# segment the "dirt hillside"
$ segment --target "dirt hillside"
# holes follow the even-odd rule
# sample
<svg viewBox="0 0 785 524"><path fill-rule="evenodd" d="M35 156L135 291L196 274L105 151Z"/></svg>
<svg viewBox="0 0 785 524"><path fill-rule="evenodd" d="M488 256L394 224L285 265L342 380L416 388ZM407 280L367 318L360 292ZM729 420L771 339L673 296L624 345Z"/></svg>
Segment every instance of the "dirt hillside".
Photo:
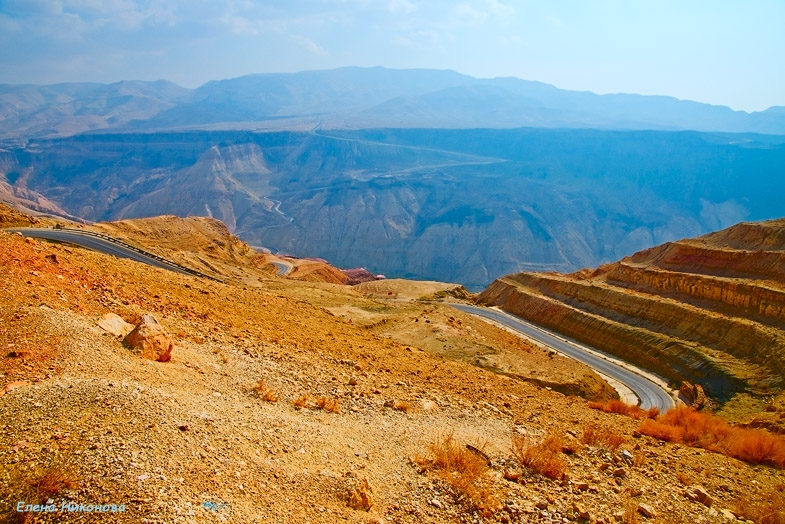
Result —
<svg viewBox="0 0 785 524"><path fill-rule="evenodd" d="M5 423L0 430L0 511L9 522L258 522L548 522L575 521L727 522L731 511L747 503L770 500L785 477L780 470L747 464L718 454L664 443L637 433L640 421L587 408L588 401L437 353L425 332L452 341L474 331L496 344L509 335L438 303L382 301L337 284L299 282L273 277L256 286L202 280L66 246L32 240L0 231L0 349L0 413ZM172 338L174 348L168 363L142 359L97 323L110 313L133 325L150 312ZM563 473L550 478L515 460L513 441L539 444L549 436L560 441L558 449L538 447L527 456L556 458ZM512 351L544 368L560 365L522 342L507 339ZM619 438L599 441L588 438L599 433ZM35 503L55 509L35 512ZM387 311L393 320L376 322Z"/></svg>

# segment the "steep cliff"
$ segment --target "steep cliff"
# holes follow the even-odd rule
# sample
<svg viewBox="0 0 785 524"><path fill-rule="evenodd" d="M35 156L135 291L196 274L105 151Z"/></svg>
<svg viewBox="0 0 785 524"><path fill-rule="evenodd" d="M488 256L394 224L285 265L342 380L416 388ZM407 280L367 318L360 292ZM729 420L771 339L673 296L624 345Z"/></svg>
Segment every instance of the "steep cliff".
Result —
<svg viewBox="0 0 785 524"><path fill-rule="evenodd" d="M785 387L785 219L739 225L698 238L668 243L640 252L615 263L566 275L551 273L519 273L498 279L479 296L480 303L497 306L654 371L676 382L686 380L704 385L710 395L722 401L741 389L760 393Z"/></svg>

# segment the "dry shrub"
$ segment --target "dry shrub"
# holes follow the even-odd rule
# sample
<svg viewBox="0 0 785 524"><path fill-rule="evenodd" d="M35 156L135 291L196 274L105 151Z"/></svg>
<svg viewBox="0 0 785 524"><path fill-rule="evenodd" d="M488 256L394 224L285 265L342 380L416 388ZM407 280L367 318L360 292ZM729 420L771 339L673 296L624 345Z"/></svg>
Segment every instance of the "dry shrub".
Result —
<svg viewBox="0 0 785 524"><path fill-rule="evenodd" d="M42 500L59 495L64 489L72 489L76 487L76 483L71 473L58 466L54 466L47 469L39 476L29 483Z"/></svg>
<svg viewBox="0 0 785 524"><path fill-rule="evenodd" d="M764 464L781 468L785 467L785 440L762 430L736 427L730 425L722 419L714 415L699 412L689 407L681 406L670 410L656 420L645 420L638 429L641 433L666 441L685 444L717 452L751 463Z"/></svg>
<svg viewBox="0 0 785 524"><path fill-rule="evenodd" d="M10 504L0 503L0 523L17 523L21 524L29 522L35 518L32 514L16 511L15 504L18 500L30 504L45 504L47 500L61 495L64 490L77 488L76 478L71 471L61 466L51 466L46 469L38 471L26 479L21 475L14 477L10 486L12 493L0 493L0 501L11 501L14 505L10 508Z"/></svg>
<svg viewBox="0 0 785 524"><path fill-rule="evenodd" d="M624 436L608 427L591 424L585 427L581 441L585 444L592 446L605 448L611 451L617 450L622 443L626 440Z"/></svg>
<svg viewBox="0 0 785 524"><path fill-rule="evenodd" d="M294 405L295 409L300 409L304 408L308 406L309 399L309 395L301 395L295 400Z"/></svg>
<svg viewBox="0 0 785 524"><path fill-rule="evenodd" d="M632 498L628 497L624 503L624 509L622 521L623 524L638 524L640 520L639 514L637 510L638 505Z"/></svg>
<svg viewBox="0 0 785 524"><path fill-rule="evenodd" d="M393 405L393 409L397 410L398 411L407 412L407 413L411 410L411 406L412 405L407 402L403 401L396 401Z"/></svg>
<svg viewBox="0 0 785 524"><path fill-rule="evenodd" d="M264 379L260 379L257 384L254 388L254 390L264 401L269 402L277 402L279 398L276 392L267 386Z"/></svg>
<svg viewBox="0 0 785 524"><path fill-rule="evenodd" d="M753 499L741 498L736 501L736 512L742 516L746 520L755 522L757 524L785 524L785 485L780 484L767 492L755 495Z"/></svg>
<svg viewBox="0 0 785 524"><path fill-rule="evenodd" d="M604 402L589 402L588 404L590 408L597 409L609 413L620 414L628 416L637 420L644 418L656 418L659 414L659 409L655 407L650 408L646 410L641 409L639 406L627 404L620 400L612 400Z"/></svg>
<svg viewBox="0 0 785 524"><path fill-rule="evenodd" d="M677 480L683 485L685 486L689 486L692 484L692 480L690 476L687 474L683 472L679 472L676 476Z"/></svg>
<svg viewBox="0 0 785 524"><path fill-rule="evenodd" d="M323 396L317 397L316 406L320 409L322 409L329 412L336 413L340 411L339 401L336 399L329 399Z"/></svg>
<svg viewBox="0 0 785 524"><path fill-rule="evenodd" d="M535 445L531 445L526 437L518 435L513 437L512 450L514 456L522 467L532 470L553 479L561 479L566 471L568 465L567 461L562 455L562 451L564 447L563 441L560 437L553 435L548 436L545 440Z"/></svg>
<svg viewBox="0 0 785 524"><path fill-rule="evenodd" d="M432 456L427 458L417 458L416 462L422 466L424 470L432 470L437 472L440 477L453 487L460 500L465 497L471 505L485 515L493 514L496 504L490 490L490 484L488 480L483 478L488 469L487 460L478 454L459 444L453 438L453 434L452 433L438 439L428 446Z"/></svg>

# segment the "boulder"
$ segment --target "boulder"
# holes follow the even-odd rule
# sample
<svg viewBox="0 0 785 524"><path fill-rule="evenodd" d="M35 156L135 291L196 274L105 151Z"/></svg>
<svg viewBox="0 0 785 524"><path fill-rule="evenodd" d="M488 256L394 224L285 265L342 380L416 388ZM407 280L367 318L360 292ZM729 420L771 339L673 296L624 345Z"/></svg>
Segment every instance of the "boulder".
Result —
<svg viewBox="0 0 785 524"><path fill-rule="evenodd" d="M687 404L697 410L700 410L704 405L706 401L705 393L702 387L698 384L693 384L687 381L683 381L679 393L679 398Z"/></svg>
<svg viewBox="0 0 785 524"><path fill-rule="evenodd" d="M133 325L126 322L119 316L113 313L107 313L97 321L97 325L107 332L117 337L125 337L134 329Z"/></svg>
<svg viewBox="0 0 785 524"><path fill-rule="evenodd" d="M172 339L152 314L144 314L139 324L123 339L123 345L129 348L136 354L142 357L160 362L168 362L171 358L171 353L174 347Z"/></svg>

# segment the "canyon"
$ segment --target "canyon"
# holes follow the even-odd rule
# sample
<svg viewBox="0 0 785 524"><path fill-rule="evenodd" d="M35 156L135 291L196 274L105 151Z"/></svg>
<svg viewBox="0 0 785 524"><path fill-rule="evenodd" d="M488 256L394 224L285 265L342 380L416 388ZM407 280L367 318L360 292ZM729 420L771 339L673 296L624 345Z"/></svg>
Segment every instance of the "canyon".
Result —
<svg viewBox="0 0 785 524"><path fill-rule="evenodd" d="M458 282L477 292L499 276L527 270L571 271L608 262L656 244L719 229L744 220L758 220L780 216L785 180L780 175L785 164L785 138L759 135L722 135L691 132L551 129L479 130L385 130L286 132L211 131L93 134L47 139L30 139L23 145L6 144L0 154L0 190L5 189L5 201L22 203L31 209L99 222L168 214L216 217L248 244L295 256L324 258L340 268L361 267L386 276Z"/></svg>

